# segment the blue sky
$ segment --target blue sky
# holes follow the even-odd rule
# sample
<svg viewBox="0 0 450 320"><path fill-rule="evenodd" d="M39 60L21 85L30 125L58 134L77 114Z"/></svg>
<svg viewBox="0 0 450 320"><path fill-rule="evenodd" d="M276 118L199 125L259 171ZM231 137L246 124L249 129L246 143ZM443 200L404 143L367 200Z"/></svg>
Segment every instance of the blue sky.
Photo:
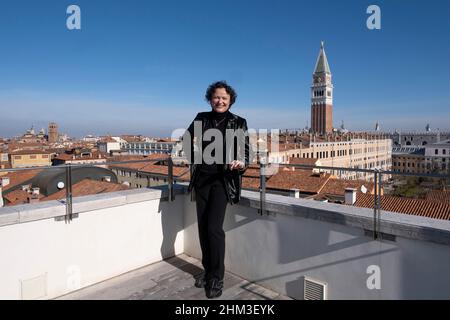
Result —
<svg viewBox="0 0 450 320"><path fill-rule="evenodd" d="M351 0L343 1L228 0L221 2L197 0L183 1L119 0L42 0L38 1L4 0L0 9L0 136L19 135L33 124L39 129L56 120L61 131L73 136L89 134L120 134L129 133L168 136L173 129L187 126L197 112L209 110L204 98L204 91L210 82L225 79L238 91L238 99L231 111L246 117L252 128L297 128L305 126L310 117L310 92L311 78L321 41L325 40L325 47L333 76L334 88L334 126L339 127L342 119L350 130L371 130L378 119L382 130L422 130L428 122L433 128L450 129L450 18L450 2L445 0L411 1L398 0L380 1ZM66 9L71 3L81 7L81 30L66 29ZM377 4L381 9L381 30L370 30L366 28L367 6Z"/></svg>

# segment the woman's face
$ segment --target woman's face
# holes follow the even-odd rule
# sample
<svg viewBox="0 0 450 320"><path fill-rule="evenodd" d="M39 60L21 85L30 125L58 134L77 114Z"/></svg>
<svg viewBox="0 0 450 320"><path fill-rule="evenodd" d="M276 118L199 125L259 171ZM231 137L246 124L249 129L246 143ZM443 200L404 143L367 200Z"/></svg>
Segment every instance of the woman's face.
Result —
<svg viewBox="0 0 450 320"><path fill-rule="evenodd" d="M210 103L212 108L215 112L222 113L227 111L230 107L230 96L226 91L224 88L217 88L214 93L211 99Z"/></svg>

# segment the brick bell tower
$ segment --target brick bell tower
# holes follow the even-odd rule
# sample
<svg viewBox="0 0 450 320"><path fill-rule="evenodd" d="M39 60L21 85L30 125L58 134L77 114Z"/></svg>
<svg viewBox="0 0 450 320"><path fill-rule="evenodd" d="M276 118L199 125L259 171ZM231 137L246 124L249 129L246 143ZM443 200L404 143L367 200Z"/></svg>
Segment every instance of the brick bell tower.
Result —
<svg viewBox="0 0 450 320"><path fill-rule="evenodd" d="M324 48L324 43L322 40L320 50L313 75L313 83L311 89L311 132L320 134L331 133L333 129L332 115L333 103L333 86L331 80L331 73Z"/></svg>

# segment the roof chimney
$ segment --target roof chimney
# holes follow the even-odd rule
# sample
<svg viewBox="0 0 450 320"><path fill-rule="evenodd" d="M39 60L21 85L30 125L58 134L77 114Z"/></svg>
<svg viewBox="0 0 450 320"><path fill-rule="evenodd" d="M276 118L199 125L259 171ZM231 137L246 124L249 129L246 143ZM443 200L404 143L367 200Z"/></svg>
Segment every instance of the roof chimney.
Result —
<svg viewBox="0 0 450 320"><path fill-rule="evenodd" d="M357 190L353 188L346 188L345 191L345 204L352 205L356 202L356 198Z"/></svg>
<svg viewBox="0 0 450 320"><path fill-rule="evenodd" d="M4 187L10 184L10 178L8 177L2 177L1 179L0 177L1 184L0 182L0 187Z"/></svg>
<svg viewBox="0 0 450 320"><path fill-rule="evenodd" d="M38 203L39 201L39 196L40 195L36 194L33 193L32 195L28 196L27 201L28 199L28 203L32 204L34 203Z"/></svg>
<svg viewBox="0 0 450 320"><path fill-rule="evenodd" d="M39 187L36 187L32 188L32 194L35 195L39 195L40 193L40 189Z"/></svg>
<svg viewBox="0 0 450 320"><path fill-rule="evenodd" d="M300 198L300 191L301 190L297 189L294 188L290 190L290 193L291 197L298 198Z"/></svg>

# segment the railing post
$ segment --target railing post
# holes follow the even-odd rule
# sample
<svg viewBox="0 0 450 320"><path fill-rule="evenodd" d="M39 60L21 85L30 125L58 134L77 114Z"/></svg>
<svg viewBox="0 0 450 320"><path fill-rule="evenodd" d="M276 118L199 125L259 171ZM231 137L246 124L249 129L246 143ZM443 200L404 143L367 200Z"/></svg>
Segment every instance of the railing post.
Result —
<svg viewBox="0 0 450 320"><path fill-rule="evenodd" d="M259 211L261 215L265 214L266 212L266 165L264 162L260 161L260 207Z"/></svg>
<svg viewBox="0 0 450 320"><path fill-rule="evenodd" d="M374 206L373 229L373 239L376 240L378 235L377 232L377 210L378 204L377 206L378 200L378 171L376 170L374 170Z"/></svg>
<svg viewBox="0 0 450 320"><path fill-rule="evenodd" d="M173 182L173 161L171 156L169 156L168 161L168 190L169 192L168 199L170 202L174 201L174 197Z"/></svg>
<svg viewBox="0 0 450 320"><path fill-rule="evenodd" d="M193 202L195 201L194 197L195 189L193 189L190 193L190 201ZM192 179L193 175L193 165L191 164L189 165L190 179Z"/></svg>
<svg viewBox="0 0 450 320"><path fill-rule="evenodd" d="M377 218L377 223L378 221L377 228L378 232L380 232L381 214L381 199L382 181L382 173L380 172L378 172L378 194L377 211L378 211Z"/></svg>
<svg viewBox="0 0 450 320"><path fill-rule="evenodd" d="M65 177L66 193L66 211L65 222L67 223L71 221L72 221L72 212L73 214L72 205L72 179L71 175L72 171L71 168L71 164L66 164L65 173L66 173Z"/></svg>

